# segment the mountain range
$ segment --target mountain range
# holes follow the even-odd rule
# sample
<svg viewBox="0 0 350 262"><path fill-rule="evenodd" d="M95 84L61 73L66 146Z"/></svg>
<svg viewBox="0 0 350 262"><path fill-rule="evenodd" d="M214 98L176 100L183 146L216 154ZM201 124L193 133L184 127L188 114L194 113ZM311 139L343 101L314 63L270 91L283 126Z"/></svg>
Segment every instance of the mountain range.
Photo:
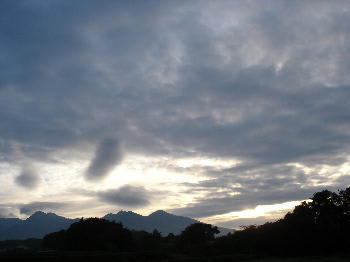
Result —
<svg viewBox="0 0 350 262"><path fill-rule="evenodd" d="M59 216L53 213L46 213L39 211L37 211L25 220L17 218L0 218L0 240L15 239L40 238L44 237L46 234L68 228L73 223L79 221L79 219L72 219ZM161 210L159 210L147 216L140 215L131 211L120 211L115 214L110 213L102 217L107 220L118 222L120 222L127 228L131 230L143 230L148 232L152 232L155 229L162 233L162 235L167 235L170 233L177 235L181 233L186 227L194 223L200 222L191 218L174 215ZM219 227L220 235L223 235L234 231L229 229Z"/></svg>

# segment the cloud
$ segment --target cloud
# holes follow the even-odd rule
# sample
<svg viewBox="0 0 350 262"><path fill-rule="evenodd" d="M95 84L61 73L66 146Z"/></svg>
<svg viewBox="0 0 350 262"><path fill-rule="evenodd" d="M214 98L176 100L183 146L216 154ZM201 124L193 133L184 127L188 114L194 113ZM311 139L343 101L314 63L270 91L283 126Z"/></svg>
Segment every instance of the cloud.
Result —
<svg viewBox="0 0 350 262"><path fill-rule="evenodd" d="M139 207L146 206L150 204L150 200L152 197L152 193L141 186L139 187L126 185L114 190L101 191L97 194L100 200L106 202L110 204L122 206L127 207Z"/></svg>
<svg viewBox="0 0 350 262"><path fill-rule="evenodd" d="M335 191L345 186L348 176L341 176L341 180L337 177L330 178L333 174L332 168L326 172L319 166L314 167L315 171L305 171L305 168L291 165L277 164L255 165L252 163L248 165L239 165L229 168L204 168L201 174L207 176L207 179L194 183L183 183L179 185L184 188L181 193L190 195L194 194L198 196L191 202L179 208L173 208L170 211L176 214L198 218L255 208L257 205L267 205L292 201L304 200L310 198L315 192L327 189Z"/></svg>
<svg viewBox="0 0 350 262"><path fill-rule="evenodd" d="M234 219L229 221L223 222L218 223L219 226L228 228L239 229L243 226L255 225L259 225L269 222L275 221L278 220L270 217L262 216L261 217L251 218L242 218Z"/></svg>
<svg viewBox="0 0 350 262"><path fill-rule="evenodd" d="M65 206L66 206L66 204L61 202L29 202L31 203L17 205L21 214L30 215L36 212L37 211L50 212L54 212L58 210L56 209L60 209Z"/></svg>
<svg viewBox="0 0 350 262"><path fill-rule="evenodd" d="M35 167L31 162L29 158L24 155L20 146L16 143L12 143L12 154L17 163L21 167L21 171L19 175L15 178L14 182L18 185L24 188L29 189L36 189L39 185L41 181L41 179L37 172L36 168Z"/></svg>
<svg viewBox="0 0 350 262"><path fill-rule="evenodd" d="M236 209L257 204L254 198L259 198L266 191L271 202L278 202L286 198L294 200L307 196L309 191L323 186L332 187L347 181L346 174L339 174L338 181L332 180L330 172L324 175L317 170L338 168L347 163L350 152L350 105L347 100L350 95L349 9L349 1L324 1L320 3L300 1L270 1L266 3L234 1L184 1L179 4L168 1L150 1L134 4L123 1L87 1L82 9L78 0L71 3L55 1L44 4L38 1L29 1L24 4L17 1L1 1L0 6L1 57L6 65L0 73L0 142L1 160L17 166L16 160L8 157L12 140L18 143L26 156L47 163L59 155L61 162L87 160L89 148L100 142L85 174L86 180L97 181L102 179L121 161L118 141L100 139L116 133L129 155L159 157L166 156L169 163L178 158L202 157L241 161L241 165L227 170L196 170L211 179L204 184L187 184L185 194L200 190L206 194L187 206L201 205L198 214L224 212L229 208ZM312 171L306 172L290 168L290 163L299 163ZM286 197L279 192L280 188L297 192ZM219 208L210 208L202 204L206 199ZM227 194L238 193L247 198L241 199ZM247 195L244 191L257 193Z"/></svg>
<svg viewBox="0 0 350 262"><path fill-rule="evenodd" d="M206 195L195 202L181 208L172 209L169 211L175 214L197 218L199 218L232 212L235 211L240 211L246 209L252 209L259 205L266 205L286 202L291 201L303 200L309 198L319 188L304 189L292 188L287 191L277 189L271 192L267 191L249 192L249 189L245 189L248 191L237 195L233 195L222 193L217 193L216 196L211 194Z"/></svg>
<svg viewBox="0 0 350 262"><path fill-rule="evenodd" d="M23 166L20 175L15 178L15 183L18 185L23 187L27 189L34 189L38 187L40 183L41 179L33 168L29 166Z"/></svg>
<svg viewBox="0 0 350 262"><path fill-rule="evenodd" d="M122 161L122 155L121 151L120 146L117 140L112 138L108 138L101 141L97 148L94 156L86 172L85 176L87 180L92 181L97 181L102 179L107 176L110 171L118 164Z"/></svg>
<svg viewBox="0 0 350 262"><path fill-rule="evenodd" d="M0 218L15 218L16 216L14 211L16 211L11 207L0 207Z"/></svg>
<svg viewBox="0 0 350 262"><path fill-rule="evenodd" d="M307 161L342 162L342 152L348 152L349 135L345 132L348 121L346 113L350 108L344 100L349 94L347 86L350 82L345 71L349 70L346 41L333 41L348 38L347 18L344 14L345 1L334 4L310 4L269 2L268 13L265 5L257 4L253 7L249 4L222 2L214 4L200 5L194 1L175 5L170 2L134 5L104 1L100 6L89 0L83 10L74 4L41 5L32 3L27 5L3 4L3 53L16 58L10 60L1 78L2 94L0 116L4 124L0 129L1 136L6 142L11 139L28 145L28 151L35 157L46 157L59 149L78 150L85 143L90 143L113 132L119 134L126 148L132 153L155 155L167 154L173 156L205 155L271 162ZM309 13L319 13L318 23ZM85 21L96 21L93 26ZM55 102L58 98L62 101L59 105Z"/></svg>

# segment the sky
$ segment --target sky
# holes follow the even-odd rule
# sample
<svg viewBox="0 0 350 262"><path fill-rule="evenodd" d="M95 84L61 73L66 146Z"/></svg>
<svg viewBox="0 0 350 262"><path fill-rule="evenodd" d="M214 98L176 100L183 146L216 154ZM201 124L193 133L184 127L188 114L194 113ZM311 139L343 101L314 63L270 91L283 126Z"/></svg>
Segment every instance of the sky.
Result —
<svg viewBox="0 0 350 262"><path fill-rule="evenodd" d="M270 221L281 217L315 192L326 189L335 191L349 186L350 157L350 1L257 0L177 1L39 0L1 0L0 8L0 217L26 217L38 210L69 217L101 216L121 210L129 210L146 215L158 209L231 228Z"/></svg>

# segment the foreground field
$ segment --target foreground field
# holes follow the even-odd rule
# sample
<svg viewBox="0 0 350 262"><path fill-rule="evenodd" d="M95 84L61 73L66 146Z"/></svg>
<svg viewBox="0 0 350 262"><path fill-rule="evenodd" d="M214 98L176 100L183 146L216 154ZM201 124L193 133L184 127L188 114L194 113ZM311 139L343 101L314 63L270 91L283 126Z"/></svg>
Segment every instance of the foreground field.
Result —
<svg viewBox="0 0 350 262"><path fill-rule="evenodd" d="M350 261L350 257L329 257L325 258L319 257L313 257L309 258L269 258L254 260L250 260L248 261L255 262L346 262Z"/></svg>
<svg viewBox="0 0 350 262"><path fill-rule="evenodd" d="M118 253L96 252L68 252L60 253L52 252L54 253L47 252L43 253L39 252L36 253L25 252L21 253L4 253L0 254L0 262L11 261L13 262L18 261L46 261L50 262L63 261L67 262L74 261L106 261L110 262L114 261L123 262L141 262L145 261L150 262L346 262L350 261L350 256L315 257L311 257L279 258L259 258L245 255L229 256L194 257L178 254L169 254L148 252L132 253Z"/></svg>

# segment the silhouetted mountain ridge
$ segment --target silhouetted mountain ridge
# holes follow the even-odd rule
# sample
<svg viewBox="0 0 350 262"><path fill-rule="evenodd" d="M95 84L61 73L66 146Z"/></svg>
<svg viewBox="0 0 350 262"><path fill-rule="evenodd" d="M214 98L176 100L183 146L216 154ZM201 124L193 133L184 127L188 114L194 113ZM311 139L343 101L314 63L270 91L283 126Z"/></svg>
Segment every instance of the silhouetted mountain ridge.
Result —
<svg viewBox="0 0 350 262"><path fill-rule="evenodd" d="M112 221L120 222L129 229L140 230L144 230L148 232L152 232L155 228L159 231L164 235L171 233L175 234L179 234L189 225L199 222L199 221L190 218L179 216L174 215L166 212L162 210L159 210L154 212L148 216L143 216L130 211L120 211L115 214L108 214L102 218Z"/></svg>
<svg viewBox="0 0 350 262"><path fill-rule="evenodd" d="M72 219L59 216L53 213L45 213L41 211L37 211L25 220L14 218L0 218L0 240L15 239L40 238L44 237L48 233L59 231L63 229L67 229L71 224L78 221L80 219ZM144 216L130 211L123 211L123 210L116 213L117 214L110 213L102 217L103 218L110 221L121 222L127 229L134 230L152 232L155 228L164 235L171 233L176 235L181 233L186 227L194 223L198 223L199 221L190 218L174 215L161 210L155 211L148 216ZM222 233L226 234L231 231L230 229L218 228Z"/></svg>
<svg viewBox="0 0 350 262"><path fill-rule="evenodd" d="M0 240L15 239L40 238L44 236L48 233L57 231L68 228L74 222L78 221L78 219L71 219L60 216L53 213L45 213L41 211L37 211L25 220L14 218L11 220L0 218Z"/></svg>

